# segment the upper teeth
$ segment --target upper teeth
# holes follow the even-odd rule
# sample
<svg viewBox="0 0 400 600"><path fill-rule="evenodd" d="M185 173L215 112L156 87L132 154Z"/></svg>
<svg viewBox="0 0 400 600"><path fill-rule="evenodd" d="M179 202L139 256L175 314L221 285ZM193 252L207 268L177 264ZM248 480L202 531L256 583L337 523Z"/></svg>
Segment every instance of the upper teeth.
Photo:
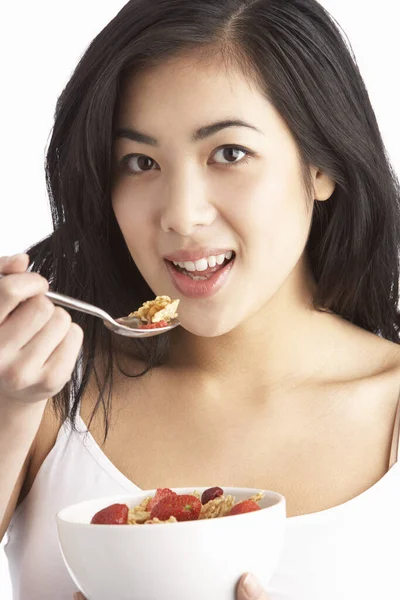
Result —
<svg viewBox="0 0 400 600"><path fill-rule="evenodd" d="M199 272L207 270L210 266L212 268L218 265L222 265L225 260L230 260L234 252L230 251L225 254L218 255L214 256L205 257L193 262L192 261L184 262L177 262L173 261L173 264L182 268L190 272Z"/></svg>

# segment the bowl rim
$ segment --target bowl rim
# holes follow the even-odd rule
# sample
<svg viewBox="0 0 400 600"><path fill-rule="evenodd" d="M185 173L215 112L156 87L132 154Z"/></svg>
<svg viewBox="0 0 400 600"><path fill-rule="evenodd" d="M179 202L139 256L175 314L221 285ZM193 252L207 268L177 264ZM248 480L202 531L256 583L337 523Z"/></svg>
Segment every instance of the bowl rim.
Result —
<svg viewBox="0 0 400 600"><path fill-rule="evenodd" d="M93 524L74 521L65 517L64 514L73 509L90 503L97 502L105 503L104 508L113 503L123 503L123 499L132 500L138 497L138 502L148 496L155 494L156 489L151 490L142 490L137 493L125 494L116 494L109 496L94 498L71 504L58 511L55 516L57 524L66 524L71 526L86 527L92 528ZM226 486L219 486L224 490L224 494L234 495L233 490L249 493L249 497L262 492L270 497L275 502L268 507L260 507L260 511L253 511L230 516L252 519L261 512L268 510L281 510L283 504L286 511L286 500L284 496L278 492L259 488L242 488ZM138 527L121 527L121 525L97 524L95 529L119 530L141 530L150 528L156 530L153 524L143 524ZM179 522L181 526L195 526L199 523L211 523L216 521L220 522L221 518L215 518L213 519L206 519L186 521ZM189 490L201 492L214 486L204 486L200 487L188 486L189 487L172 488L168 488L176 492Z"/></svg>

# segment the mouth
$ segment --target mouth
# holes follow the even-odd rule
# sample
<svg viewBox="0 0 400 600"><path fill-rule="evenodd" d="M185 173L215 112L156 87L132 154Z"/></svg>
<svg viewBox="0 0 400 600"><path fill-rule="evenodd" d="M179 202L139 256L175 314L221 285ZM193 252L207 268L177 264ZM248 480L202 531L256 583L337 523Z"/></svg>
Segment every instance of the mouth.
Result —
<svg viewBox="0 0 400 600"><path fill-rule="evenodd" d="M235 251L229 251L223 254L208 256L192 261L173 261L165 259L165 262L173 283L178 290L186 296L193 298L209 297L217 293L227 281L228 276L232 269L236 258Z"/></svg>

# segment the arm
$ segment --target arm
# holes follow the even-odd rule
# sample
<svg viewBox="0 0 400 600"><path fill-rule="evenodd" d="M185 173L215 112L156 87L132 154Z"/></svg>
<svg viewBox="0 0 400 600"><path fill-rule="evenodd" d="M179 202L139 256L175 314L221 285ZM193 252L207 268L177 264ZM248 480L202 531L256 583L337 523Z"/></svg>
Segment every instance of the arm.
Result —
<svg viewBox="0 0 400 600"><path fill-rule="evenodd" d="M29 257L25 254L12 259L0 256L0 541L6 531L19 499L28 473L36 438L48 400L59 392L70 378L82 344L83 332L77 325L73 324L68 313L52 304L45 296L49 286L47 280L36 273L26 273Z"/></svg>
<svg viewBox="0 0 400 600"><path fill-rule="evenodd" d="M41 421L46 402L42 402L32 406L28 406L18 409L0 398L0 518L0 542L8 527L18 502L27 474L35 437Z"/></svg>

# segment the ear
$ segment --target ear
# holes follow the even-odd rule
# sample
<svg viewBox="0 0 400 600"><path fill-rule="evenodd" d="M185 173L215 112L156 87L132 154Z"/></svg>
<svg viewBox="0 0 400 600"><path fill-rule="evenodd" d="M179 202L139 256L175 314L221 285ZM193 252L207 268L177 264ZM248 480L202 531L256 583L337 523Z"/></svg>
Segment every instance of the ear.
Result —
<svg viewBox="0 0 400 600"><path fill-rule="evenodd" d="M320 201L325 201L329 199L332 195L335 189L336 185L333 179L323 172L313 167L311 171L313 183L314 192L314 196L315 200Z"/></svg>

